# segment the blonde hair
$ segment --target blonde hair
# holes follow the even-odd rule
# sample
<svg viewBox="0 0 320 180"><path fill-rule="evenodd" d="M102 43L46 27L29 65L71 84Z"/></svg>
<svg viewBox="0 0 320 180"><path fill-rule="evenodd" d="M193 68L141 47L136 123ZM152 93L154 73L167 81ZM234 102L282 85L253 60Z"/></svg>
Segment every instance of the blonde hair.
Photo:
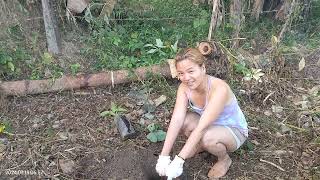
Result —
<svg viewBox="0 0 320 180"><path fill-rule="evenodd" d="M203 65L206 59L205 58L198 49L194 48L188 48L180 51L179 52L175 58L176 61L175 62L176 64L181 61L185 60L189 60L201 66Z"/></svg>

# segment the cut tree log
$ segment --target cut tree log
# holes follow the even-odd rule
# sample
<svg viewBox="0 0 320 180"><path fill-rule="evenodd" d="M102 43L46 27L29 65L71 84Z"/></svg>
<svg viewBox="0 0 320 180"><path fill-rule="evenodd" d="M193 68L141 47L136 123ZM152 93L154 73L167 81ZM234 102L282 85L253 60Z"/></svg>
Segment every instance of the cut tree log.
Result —
<svg viewBox="0 0 320 180"><path fill-rule="evenodd" d="M48 52L55 54L60 54L61 52L61 48L60 35L58 29L57 22L56 20L50 3L52 3L51 1L47 0L41 0L42 4L43 17L44 21L46 34L47 40Z"/></svg>
<svg viewBox="0 0 320 180"><path fill-rule="evenodd" d="M217 53L217 49L215 44L213 43L215 42L210 42L202 41L204 42L200 42L198 46L198 49L201 53L202 54L206 56L211 54L215 54Z"/></svg>
<svg viewBox="0 0 320 180"><path fill-rule="evenodd" d="M90 2L90 0L68 0L67 3L67 9L71 12L75 14L77 14L81 13L86 9Z"/></svg>
<svg viewBox="0 0 320 180"><path fill-rule="evenodd" d="M100 86L107 85L111 85L125 83L135 80L140 80L145 79L148 72L156 74L160 74L166 77L171 77L170 67L166 64L156 65L148 67L141 67L136 69L132 71L128 70L119 70L115 71L103 72L95 74L90 74L74 76L64 76L54 81L50 79L42 80L27 80L7 82L0 82L0 92L4 93L7 95L19 95L36 94L69 90L79 89L79 88Z"/></svg>

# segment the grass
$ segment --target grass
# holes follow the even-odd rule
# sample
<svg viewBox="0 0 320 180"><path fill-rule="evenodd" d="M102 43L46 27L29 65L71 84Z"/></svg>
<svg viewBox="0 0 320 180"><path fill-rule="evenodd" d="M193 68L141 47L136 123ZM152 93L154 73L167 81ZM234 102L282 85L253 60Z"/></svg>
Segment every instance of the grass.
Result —
<svg viewBox="0 0 320 180"><path fill-rule="evenodd" d="M93 21L90 25L92 31L91 35L86 42L90 48L83 51L85 55L97 58L96 63L96 69L112 69L133 68L141 66L146 66L160 63L165 59L174 57L175 52L171 52L169 47L175 43L179 39L186 41L189 45L194 45L196 41L200 40L205 38L208 27L208 23L209 11L204 8L198 7L196 8L188 2L180 0L176 1L171 0L166 3L162 3L159 1L154 0L145 2L137 1L130 1L118 4L114 11L114 16L121 19L109 23L113 26L106 26L102 21ZM148 53L149 48L145 47L146 44L155 44L156 39L160 39L164 44L165 48L164 53ZM152 7L151 10L144 12L142 16L140 10L142 5ZM123 9L126 7L130 7L125 13Z"/></svg>
<svg viewBox="0 0 320 180"><path fill-rule="evenodd" d="M174 57L176 53L170 47L178 40L189 46L195 46L197 42L206 39L209 27L211 12L210 6L204 4L199 6L192 5L192 1L176 0L169 0L165 3L158 0L138 0L122 1L116 4L112 16L108 19L103 17L99 18L98 16L102 6L99 0L95 0L96 5L90 6L90 13L87 13L79 23L82 24L81 28L87 27L87 34L79 35L79 31L73 31L76 37L82 45L81 53L89 63L86 68L80 61L67 62L66 60L53 56L46 63L46 48L40 43L45 40L44 35L38 32L28 32L23 23L16 22L11 24L6 29L2 29L6 36L0 36L0 78L5 80L28 79L58 78L63 74L69 74L74 75L87 68L90 72L105 70L128 69L160 63L169 58ZM292 24L291 30L286 33L281 46L290 51L299 44L309 49L313 49L319 47L320 43L320 5L319 1L313 1L311 15L308 20L303 22L299 19ZM252 40L263 46L269 46L272 35L276 35L280 32L283 22L274 21L267 15L262 15L258 22L252 21L247 14L245 24L243 25L239 36L247 39L241 41L241 47L249 50L252 46ZM215 40L220 41L227 47L233 30L232 25L226 21L214 32L213 36ZM160 51L151 52L150 47L146 47L146 43L155 45L158 38L163 42L163 46ZM60 28L66 31L70 30L67 28Z"/></svg>

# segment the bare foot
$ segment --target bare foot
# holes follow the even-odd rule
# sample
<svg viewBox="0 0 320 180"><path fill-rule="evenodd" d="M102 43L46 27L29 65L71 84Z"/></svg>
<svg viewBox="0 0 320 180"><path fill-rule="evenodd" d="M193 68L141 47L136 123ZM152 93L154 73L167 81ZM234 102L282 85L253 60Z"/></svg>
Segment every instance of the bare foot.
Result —
<svg viewBox="0 0 320 180"><path fill-rule="evenodd" d="M226 157L217 161L215 164L210 170L208 174L208 177L211 178L219 178L224 176L227 172L232 162L231 157L230 159L229 155L226 155Z"/></svg>

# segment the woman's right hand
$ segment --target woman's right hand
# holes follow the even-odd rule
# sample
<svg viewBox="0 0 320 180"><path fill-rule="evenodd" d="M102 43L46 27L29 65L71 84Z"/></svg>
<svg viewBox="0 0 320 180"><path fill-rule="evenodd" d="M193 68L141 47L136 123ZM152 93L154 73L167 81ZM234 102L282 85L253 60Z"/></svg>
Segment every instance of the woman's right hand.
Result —
<svg viewBox="0 0 320 180"><path fill-rule="evenodd" d="M161 176L165 176L166 174L166 169L169 165L171 161L170 156L165 156L159 155L159 157L157 161L156 168L156 170L160 177Z"/></svg>

